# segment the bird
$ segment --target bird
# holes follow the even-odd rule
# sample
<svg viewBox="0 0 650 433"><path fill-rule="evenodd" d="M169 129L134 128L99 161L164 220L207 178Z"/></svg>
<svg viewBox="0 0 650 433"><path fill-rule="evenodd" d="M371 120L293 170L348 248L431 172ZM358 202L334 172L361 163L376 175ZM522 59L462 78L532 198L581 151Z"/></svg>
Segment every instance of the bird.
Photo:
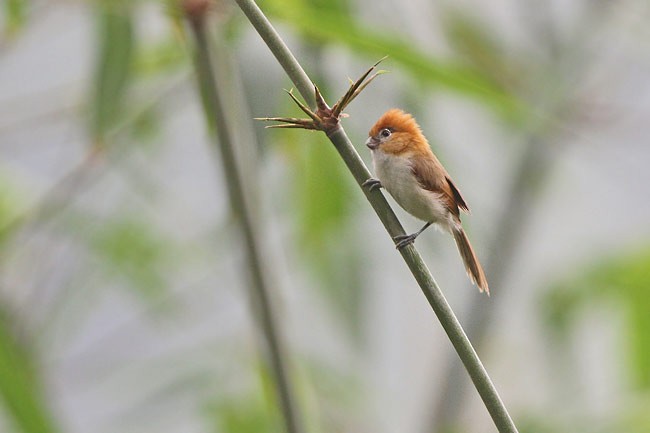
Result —
<svg viewBox="0 0 650 433"><path fill-rule="evenodd" d="M401 249L410 244L427 228L433 224L453 236L470 280L483 292L489 293L489 286L483 269L461 224L460 211L470 214L468 205L446 170L432 151L428 141L413 116L399 109L393 108L384 113L370 130L365 144L371 151L374 169L377 178L370 178L362 184L371 190L383 187L405 211L427 223L418 231L409 235L401 235L394 238L397 248Z"/></svg>

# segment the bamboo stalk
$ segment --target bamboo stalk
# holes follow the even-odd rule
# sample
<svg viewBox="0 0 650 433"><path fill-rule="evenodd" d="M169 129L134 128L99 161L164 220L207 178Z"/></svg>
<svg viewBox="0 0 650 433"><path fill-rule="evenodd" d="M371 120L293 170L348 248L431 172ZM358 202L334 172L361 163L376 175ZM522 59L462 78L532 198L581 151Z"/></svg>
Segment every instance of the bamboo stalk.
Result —
<svg viewBox="0 0 650 433"><path fill-rule="evenodd" d="M299 433L303 431L289 372L288 359L284 341L281 335L272 303L269 270L265 263L250 198L241 173L238 160L233 145L235 133L226 113L227 108L220 89L215 78L210 49L204 23L204 14L198 14L189 19L196 44L195 63L200 89L204 99L206 114L213 133L215 151L221 156L230 203L243 237L250 279L249 289L254 306L259 329L265 343L267 361L274 380L276 393L285 427L286 433Z"/></svg>

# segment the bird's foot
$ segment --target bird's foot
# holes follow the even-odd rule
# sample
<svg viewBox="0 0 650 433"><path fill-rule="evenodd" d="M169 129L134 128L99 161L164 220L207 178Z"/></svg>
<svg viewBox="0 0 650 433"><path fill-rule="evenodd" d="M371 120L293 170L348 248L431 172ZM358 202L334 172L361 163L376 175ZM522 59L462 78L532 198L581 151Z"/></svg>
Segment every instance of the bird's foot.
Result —
<svg viewBox="0 0 650 433"><path fill-rule="evenodd" d="M362 187L369 188L367 189L371 192L376 189L382 188L382 184L381 183L378 179L374 178L370 178L363 182Z"/></svg>
<svg viewBox="0 0 650 433"><path fill-rule="evenodd" d="M392 239L396 242L396 248L399 250L403 248L408 245L413 243L419 234L420 233L412 233L414 234L406 235L402 235L396 236Z"/></svg>

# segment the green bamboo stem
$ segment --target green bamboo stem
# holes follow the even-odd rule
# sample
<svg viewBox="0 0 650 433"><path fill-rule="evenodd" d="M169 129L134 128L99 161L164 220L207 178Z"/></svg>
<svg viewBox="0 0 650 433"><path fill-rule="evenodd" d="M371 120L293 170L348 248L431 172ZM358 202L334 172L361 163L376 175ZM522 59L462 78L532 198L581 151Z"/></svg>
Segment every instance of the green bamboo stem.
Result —
<svg viewBox="0 0 650 433"><path fill-rule="evenodd" d="M268 270L265 265L250 198L247 193L233 145L235 133L228 119L226 104L216 81L207 36L202 15L190 21L196 44L195 61L199 84L212 132L216 132L215 149L220 154L223 165L230 203L243 237L246 255L249 265L251 282L249 286L259 328L265 342L267 359L275 384L275 388L285 427L286 433L299 433L303 431L289 374L288 359L270 297L271 287Z"/></svg>
<svg viewBox="0 0 650 433"><path fill-rule="evenodd" d="M435 313L469 374L499 432L504 433L516 433L517 429L490 378L446 299L413 244L399 250L401 254ZM390 206L380 191L369 191L360 185L372 176L339 123L337 128L329 133L328 137L337 150L391 237L405 234L404 229ZM235 0L294 83L305 100L312 106L314 98L312 83L273 27L253 0Z"/></svg>

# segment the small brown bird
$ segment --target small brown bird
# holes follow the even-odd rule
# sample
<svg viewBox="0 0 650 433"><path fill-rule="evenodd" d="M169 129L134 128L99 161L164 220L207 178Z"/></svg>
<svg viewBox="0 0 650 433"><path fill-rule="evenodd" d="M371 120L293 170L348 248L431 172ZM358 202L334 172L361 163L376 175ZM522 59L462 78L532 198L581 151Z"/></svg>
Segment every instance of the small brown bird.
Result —
<svg viewBox="0 0 650 433"><path fill-rule="evenodd" d="M489 293L488 283L481 265L461 225L460 210L469 213L469 208L445 169L433 153L427 140L413 117L400 109L391 109L382 115L370 131L366 145L371 149L375 172L379 179L369 179L363 184L371 189L378 187L384 187L402 208L417 218L426 222L423 228L413 234L395 237L396 245L399 250L413 241L428 227L434 224L453 235L469 277L480 290Z"/></svg>

